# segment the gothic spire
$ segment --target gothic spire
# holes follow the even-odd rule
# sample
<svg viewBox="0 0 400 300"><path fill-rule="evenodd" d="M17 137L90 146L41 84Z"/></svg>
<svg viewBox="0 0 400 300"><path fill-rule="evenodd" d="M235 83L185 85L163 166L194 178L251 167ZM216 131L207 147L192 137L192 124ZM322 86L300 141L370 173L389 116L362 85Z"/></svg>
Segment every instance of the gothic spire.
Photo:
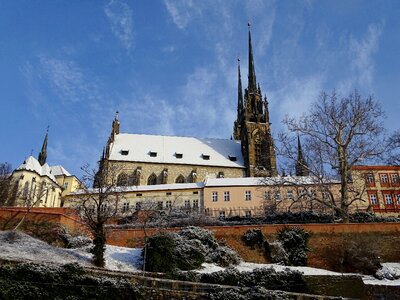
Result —
<svg viewBox="0 0 400 300"><path fill-rule="evenodd" d="M298 152L296 166L296 176L307 176L309 175L309 171L308 166L304 158L301 146L299 135L297 136L298 142Z"/></svg>
<svg viewBox="0 0 400 300"><path fill-rule="evenodd" d="M38 162L39 160L40 165L44 165L46 162L47 156L47 152L48 134L49 127L48 125L46 132L46 133L41 150L39 153L38 158Z"/></svg>
<svg viewBox="0 0 400 300"><path fill-rule="evenodd" d="M252 46L251 38L250 23L248 23L249 31L249 50L248 75L248 89L249 93L253 93L257 92L257 88L256 79L254 62Z"/></svg>
<svg viewBox="0 0 400 300"><path fill-rule="evenodd" d="M238 122L242 113L243 107L243 99L242 84L241 79L240 64L240 60L238 57L238 99L237 114L238 112L237 118Z"/></svg>

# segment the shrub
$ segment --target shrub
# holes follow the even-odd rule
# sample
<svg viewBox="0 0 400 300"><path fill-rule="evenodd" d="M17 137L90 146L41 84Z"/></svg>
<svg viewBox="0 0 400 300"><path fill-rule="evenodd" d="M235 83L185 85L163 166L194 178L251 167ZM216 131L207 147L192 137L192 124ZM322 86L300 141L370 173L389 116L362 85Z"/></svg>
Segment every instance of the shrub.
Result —
<svg viewBox="0 0 400 300"><path fill-rule="evenodd" d="M220 246L214 237L211 231L196 227L191 226L181 230L179 233L161 234L148 239L146 246L146 270L157 272L173 272L177 270L189 270L199 268L205 262L211 262L223 266L227 266L239 263L240 258L234 250L226 246Z"/></svg>
<svg viewBox="0 0 400 300"><path fill-rule="evenodd" d="M205 273L200 275L197 280L204 283L219 284L224 285L248 287L252 288L256 286L272 290L280 290L296 292L306 292L307 288L306 284L300 272L287 269L283 272L278 272L271 268L263 268L255 269L251 272L240 272L236 269L232 268L227 268L226 270L212 273Z"/></svg>
<svg viewBox="0 0 400 300"><path fill-rule="evenodd" d="M175 242L171 235L165 234L161 234L148 238L145 247L142 252L142 256L144 256L144 252L146 248L145 267L146 271L155 272L166 272L164 273L172 272L176 267L176 260L174 256Z"/></svg>
<svg viewBox="0 0 400 300"><path fill-rule="evenodd" d="M343 267L346 271L351 272L358 272L369 275L375 275L380 268L382 268L379 257L377 253L367 245L357 240L354 240L347 243L344 248L343 255Z"/></svg>
<svg viewBox="0 0 400 300"><path fill-rule="evenodd" d="M301 266L307 265L307 252L309 251L308 246L308 242L311 235L302 228L298 227L288 228L290 227L284 227L278 232L277 239L282 245L288 256L288 261L290 265Z"/></svg>
<svg viewBox="0 0 400 300"><path fill-rule="evenodd" d="M276 241L269 243L267 242L269 241L265 241L264 246L265 253L267 256L271 261L271 262L286 265L289 263L289 257L283 246L283 245L280 241Z"/></svg>
<svg viewBox="0 0 400 300"><path fill-rule="evenodd" d="M199 268L201 264L205 262L205 252L206 254L205 248L201 242L196 239L190 240L186 240L179 236L175 236L175 242L174 257L176 261L176 267L181 270L189 270Z"/></svg>
<svg viewBox="0 0 400 300"><path fill-rule="evenodd" d="M208 253L208 257L210 261L220 266L225 267L232 265L236 265L240 263L241 259L239 255L232 249L226 246L220 246L210 253Z"/></svg>
<svg viewBox="0 0 400 300"><path fill-rule="evenodd" d="M246 245L254 249L256 246L261 247L262 247L264 241L264 237L261 230L259 229L248 229L242 238L242 239Z"/></svg>

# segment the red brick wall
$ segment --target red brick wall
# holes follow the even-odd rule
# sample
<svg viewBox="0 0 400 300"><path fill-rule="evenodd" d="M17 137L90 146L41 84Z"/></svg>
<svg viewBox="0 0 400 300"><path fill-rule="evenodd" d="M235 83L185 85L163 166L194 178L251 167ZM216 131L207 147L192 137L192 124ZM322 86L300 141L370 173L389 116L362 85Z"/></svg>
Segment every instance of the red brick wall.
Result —
<svg viewBox="0 0 400 300"><path fill-rule="evenodd" d="M400 223L369 223L365 224L317 224L283 225L235 226L225 226L205 227L214 232L217 239L224 240L228 245L236 250L245 261L264 263L269 262L261 249L251 249L243 244L241 238L246 231L250 229L261 229L268 241L274 240L276 232L284 226L300 226L312 234L309 243L310 250L309 257L309 266L331 269L338 269L333 265L337 263L331 258L351 241L359 241L372 249L377 251L383 261L400 262L400 227ZM144 237L144 233L142 229L109 229L107 233L107 243L118 246L139 247L143 245ZM152 228L147 230L148 237L160 231L161 229ZM176 231L180 229L175 228L170 230Z"/></svg>

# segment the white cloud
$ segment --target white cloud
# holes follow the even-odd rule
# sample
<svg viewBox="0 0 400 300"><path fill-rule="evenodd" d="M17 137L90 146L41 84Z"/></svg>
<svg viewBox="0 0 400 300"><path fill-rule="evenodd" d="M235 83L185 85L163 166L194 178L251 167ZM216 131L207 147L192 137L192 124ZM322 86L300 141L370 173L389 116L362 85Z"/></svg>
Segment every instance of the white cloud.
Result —
<svg viewBox="0 0 400 300"><path fill-rule="evenodd" d="M370 85L372 82L374 74L374 65L373 56L377 51L379 47L379 39L383 29L383 24L370 24L367 33L365 37L360 39L353 37L350 40L350 51L353 56L352 63L352 67L358 76L357 80L357 84L361 86L366 85Z"/></svg>
<svg viewBox="0 0 400 300"><path fill-rule="evenodd" d="M133 48L134 44L133 23L133 13L129 5L121 1L116 0L112 0L105 6L104 11L111 24L111 29L113 33L121 42L124 47L129 51Z"/></svg>
<svg viewBox="0 0 400 300"><path fill-rule="evenodd" d="M178 28L180 29L184 29L189 23L191 21L193 12L198 12L192 0L164 0L164 2L168 11L171 16L173 21Z"/></svg>
<svg viewBox="0 0 400 300"><path fill-rule="evenodd" d="M271 97L270 104L270 112L279 110L279 121L283 119L287 115L297 118L310 109L310 104L317 100L318 96L323 88L323 75L313 75L299 79L300 78L294 78L286 85L277 91L273 91L270 93Z"/></svg>
<svg viewBox="0 0 400 300"><path fill-rule="evenodd" d="M48 79L53 87L54 90L64 104L81 102L96 98L98 98L98 94L97 87L93 84L87 82L86 77L82 69L72 60L62 60L47 56L42 55L40 58L41 70Z"/></svg>

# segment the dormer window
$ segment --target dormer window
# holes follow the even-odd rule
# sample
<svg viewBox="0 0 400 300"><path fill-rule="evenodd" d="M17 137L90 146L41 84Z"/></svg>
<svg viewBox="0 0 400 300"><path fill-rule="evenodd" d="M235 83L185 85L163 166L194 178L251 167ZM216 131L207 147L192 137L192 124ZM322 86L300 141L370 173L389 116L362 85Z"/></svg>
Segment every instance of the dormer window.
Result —
<svg viewBox="0 0 400 300"><path fill-rule="evenodd" d="M206 154L202 154L203 161L204 160L210 160L210 155Z"/></svg>
<svg viewBox="0 0 400 300"><path fill-rule="evenodd" d="M175 153L175 157L178 159L182 159L183 157L183 153Z"/></svg>
<svg viewBox="0 0 400 300"><path fill-rule="evenodd" d="M228 157L230 161L237 161L237 157L235 156L229 155Z"/></svg>
<svg viewBox="0 0 400 300"><path fill-rule="evenodd" d="M157 157L157 152L153 151L150 151L149 155L151 156L149 157Z"/></svg>
<svg viewBox="0 0 400 300"><path fill-rule="evenodd" d="M121 155L126 156L129 154L129 150L122 150L120 151Z"/></svg>

